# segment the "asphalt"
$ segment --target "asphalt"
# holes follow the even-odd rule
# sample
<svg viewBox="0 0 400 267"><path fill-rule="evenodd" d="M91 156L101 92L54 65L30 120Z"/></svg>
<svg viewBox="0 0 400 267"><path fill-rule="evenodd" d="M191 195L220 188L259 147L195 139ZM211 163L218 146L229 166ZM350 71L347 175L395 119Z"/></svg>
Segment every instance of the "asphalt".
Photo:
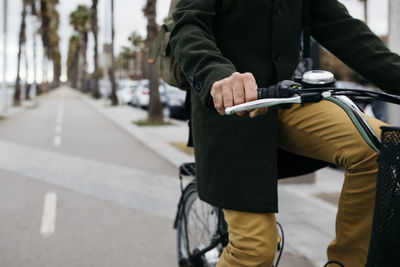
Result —
<svg viewBox="0 0 400 267"><path fill-rule="evenodd" d="M0 154L0 201L11 204L0 210L0 223L0 266L176 266L175 233L171 227L179 194L179 186L176 168L184 162L194 161L194 157L174 147L171 143L185 143L188 132L186 122L171 120L172 125L156 127L138 127L131 122L146 118L146 111L126 106L111 107L105 99L95 100L67 87L63 87L34 101L25 103L23 108L10 109L6 115L7 119L0 122L0 151L7 151ZM295 178L279 185L279 213L277 217L285 231L285 250L279 267L302 267L323 266L326 261L326 247L334 237L335 203L343 182L343 171L326 168L315 173L315 183L305 183L303 178ZM61 209L56 232L52 238L44 238L37 235L43 197L46 192L57 192ZM61 138L61 145L57 145L57 136ZM57 123L62 116L62 123Z"/></svg>
<svg viewBox="0 0 400 267"><path fill-rule="evenodd" d="M55 266L59 267L114 266L176 266L176 234L172 227L173 220L179 195L179 185L176 176L176 167L141 143L81 100L73 91L65 87L41 96L34 101L25 102L22 107L9 109L4 120L0 120L0 200L3 205L0 211L0 267ZM56 201L47 201L49 195L55 196ZM48 206L55 208L49 211Z"/></svg>

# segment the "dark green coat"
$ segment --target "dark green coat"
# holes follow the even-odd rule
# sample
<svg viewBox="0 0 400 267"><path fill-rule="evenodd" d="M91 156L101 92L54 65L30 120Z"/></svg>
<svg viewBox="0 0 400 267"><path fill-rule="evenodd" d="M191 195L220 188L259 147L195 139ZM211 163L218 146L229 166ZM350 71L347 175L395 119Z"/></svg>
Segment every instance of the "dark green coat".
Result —
<svg viewBox="0 0 400 267"><path fill-rule="evenodd" d="M204 200L221 208L258 212L277 212L277 184L278 170L277 165L287 167L279 169L279 176L286 176L283 170L293 170L293 160L287 160L286 155L277 162L276 131L276 110L271 109L267 115L250 119L246 116L220 116L213 107L210 92L211 87L214 82L231 75L235 71L253 73L259 87L265 87L281 80L291 78L299 60L302 5L302 0L231 0L227 7L223 7L219 0L180 0L173 15L176 24L171 34L171 45L184 74L192 87L192 120L199 195ZM351 17L343 5L335 0L311 0L312 36L322 45L377 86L392 93L400 86L400 57L389 52L379 38L374 35L364 23ZM318 164L310 167L319 167Z"/></svg>

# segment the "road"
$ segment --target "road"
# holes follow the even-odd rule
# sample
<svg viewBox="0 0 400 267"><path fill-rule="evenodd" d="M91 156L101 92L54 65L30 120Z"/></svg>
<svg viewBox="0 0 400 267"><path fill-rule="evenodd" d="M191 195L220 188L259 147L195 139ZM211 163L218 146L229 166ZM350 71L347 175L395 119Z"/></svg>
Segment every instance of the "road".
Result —
<svg viewBox="0 0 400 267"><path fill-rule="evenodd" d="M41 97L37 108L21 112L8 119L0 121L0 200L3 204L0 210L0 267L69 266L176 266L175 232L172 228L173 217L179 195L179 189L176 168L116 126L110 121L87 105L71 90L63 88Z"/></svg>

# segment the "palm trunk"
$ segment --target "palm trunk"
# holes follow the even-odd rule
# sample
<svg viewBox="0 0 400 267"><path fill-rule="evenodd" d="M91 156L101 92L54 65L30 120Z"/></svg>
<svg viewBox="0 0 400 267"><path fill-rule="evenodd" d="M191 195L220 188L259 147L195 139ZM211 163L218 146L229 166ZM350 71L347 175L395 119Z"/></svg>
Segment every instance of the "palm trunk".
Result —
<svg viewBox="0 0 400 267"><path fill-rule="evenodd" d="M79 49L78 52L75 53L72 65L72 81L71 86L76 89L78 88L78 80L79 62Z"/></svg>
<svg viewBox="0 0 400 267"><path fill-rule="evenodd" d="M148 114L148 121L163 121L162 104L160 100L159 89L159 82L160 76L157 68L155 64L148 64L148 73L150 86L150 100ZM144 13L148 20L147 31L147 47L150 48L152 47L157 35L158 31L158 26L156 22L156 0L148 0L146 5L144 9Z"/></svg>
<svg viewBox="0 0 400 267"><path fill-rule="evenodd" d="M87 51L88 35L86 32L82 37L82 55L81 53L82 58L82 62L81 79L81 84L80 88L81 92L85 93L86 91L86 85L87 67Z"/></svg>
<svg viewBox="0 0 400 267"><path fill-rule="evenodd" d="M43 79L41 88L41 92L44 93L47 91L48 87L48 64L49 60L46 55L44 55L43 62Z"/></svg>
<svg viewBox="0 0 400 267"><path fill-rule="evenodd" d="M93 0L92 3L92 17L91 19L92 29L94 40L94 76L93 74L94 82L93 91L92 93L94 98L98 99L99 97L100 99L99 84L99 77L98 54L98 25L97 10L98 0Z"/></svg>
<svg viewBox="0 0 400 267"><path fill-rule="evenodd" d="M26 15L27 0L23 0L23 3L21 15L21 22L19 36L18 54L17 59L17 75L16 79L14 96L14 100L13 104L18 107L20 104L21 91L20 84L20 69L21 59L22 47L25 42L26 38L25 31L26 25L25 21Z"/></svg>
<svg viewBox="0 0 400 267"><path fill-rule="evenodd" d="M114 0L111 0L111 40L111 61L110 78L112 87L111 94L111 98L112 104L113 106L118 105L118 100L116 94L116 90L115 71L115 66L114 47L114 40L115 36L114 23Z"/></svg>
<svg viewBox="0 0 400 267"><path fill-rule="evenodd" d="M36 89L36 95L39 92L37 86L37 65L36 48L36 17L33 17L33 24L32 22L33 28L33 83Z"/></svg>
<svg viewBox="0 0 400 267"><path fill-rule="evenodd" d="M24 52L25 68L25 100L30 100L30 85L28 81L29 75L29 67L28 63L27 48L25 44L24 48Z"/></svg>
<svg viewBox="0 0 400 267"><path fill-rule="evenodd" d="M52 57L53 65L53 76L52 87L55 88L59 86L60 85L61 67L60 60L61 55L57 53Z"/></svg>

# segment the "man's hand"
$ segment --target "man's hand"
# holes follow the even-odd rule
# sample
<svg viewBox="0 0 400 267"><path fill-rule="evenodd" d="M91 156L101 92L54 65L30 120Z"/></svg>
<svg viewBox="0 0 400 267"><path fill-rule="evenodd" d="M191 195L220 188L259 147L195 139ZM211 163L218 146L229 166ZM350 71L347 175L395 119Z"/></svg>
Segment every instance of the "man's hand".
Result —
<svg viewBox="0 0 400 267"><path fill-rule="evenodd" d="M234 72L231 76L218 81L213 84L211 91L211 95L213 98L213 102L215 107L219 114L225 115L225 108L251 101L257 100L257 85L254 76L250 73L242 73ZM267 112L267 108L263 108L261 109L257 109L250 112L249 116L253 118L258 115L264 114ZM246 112L242 112L237 114L242 116Z"/></svg>

